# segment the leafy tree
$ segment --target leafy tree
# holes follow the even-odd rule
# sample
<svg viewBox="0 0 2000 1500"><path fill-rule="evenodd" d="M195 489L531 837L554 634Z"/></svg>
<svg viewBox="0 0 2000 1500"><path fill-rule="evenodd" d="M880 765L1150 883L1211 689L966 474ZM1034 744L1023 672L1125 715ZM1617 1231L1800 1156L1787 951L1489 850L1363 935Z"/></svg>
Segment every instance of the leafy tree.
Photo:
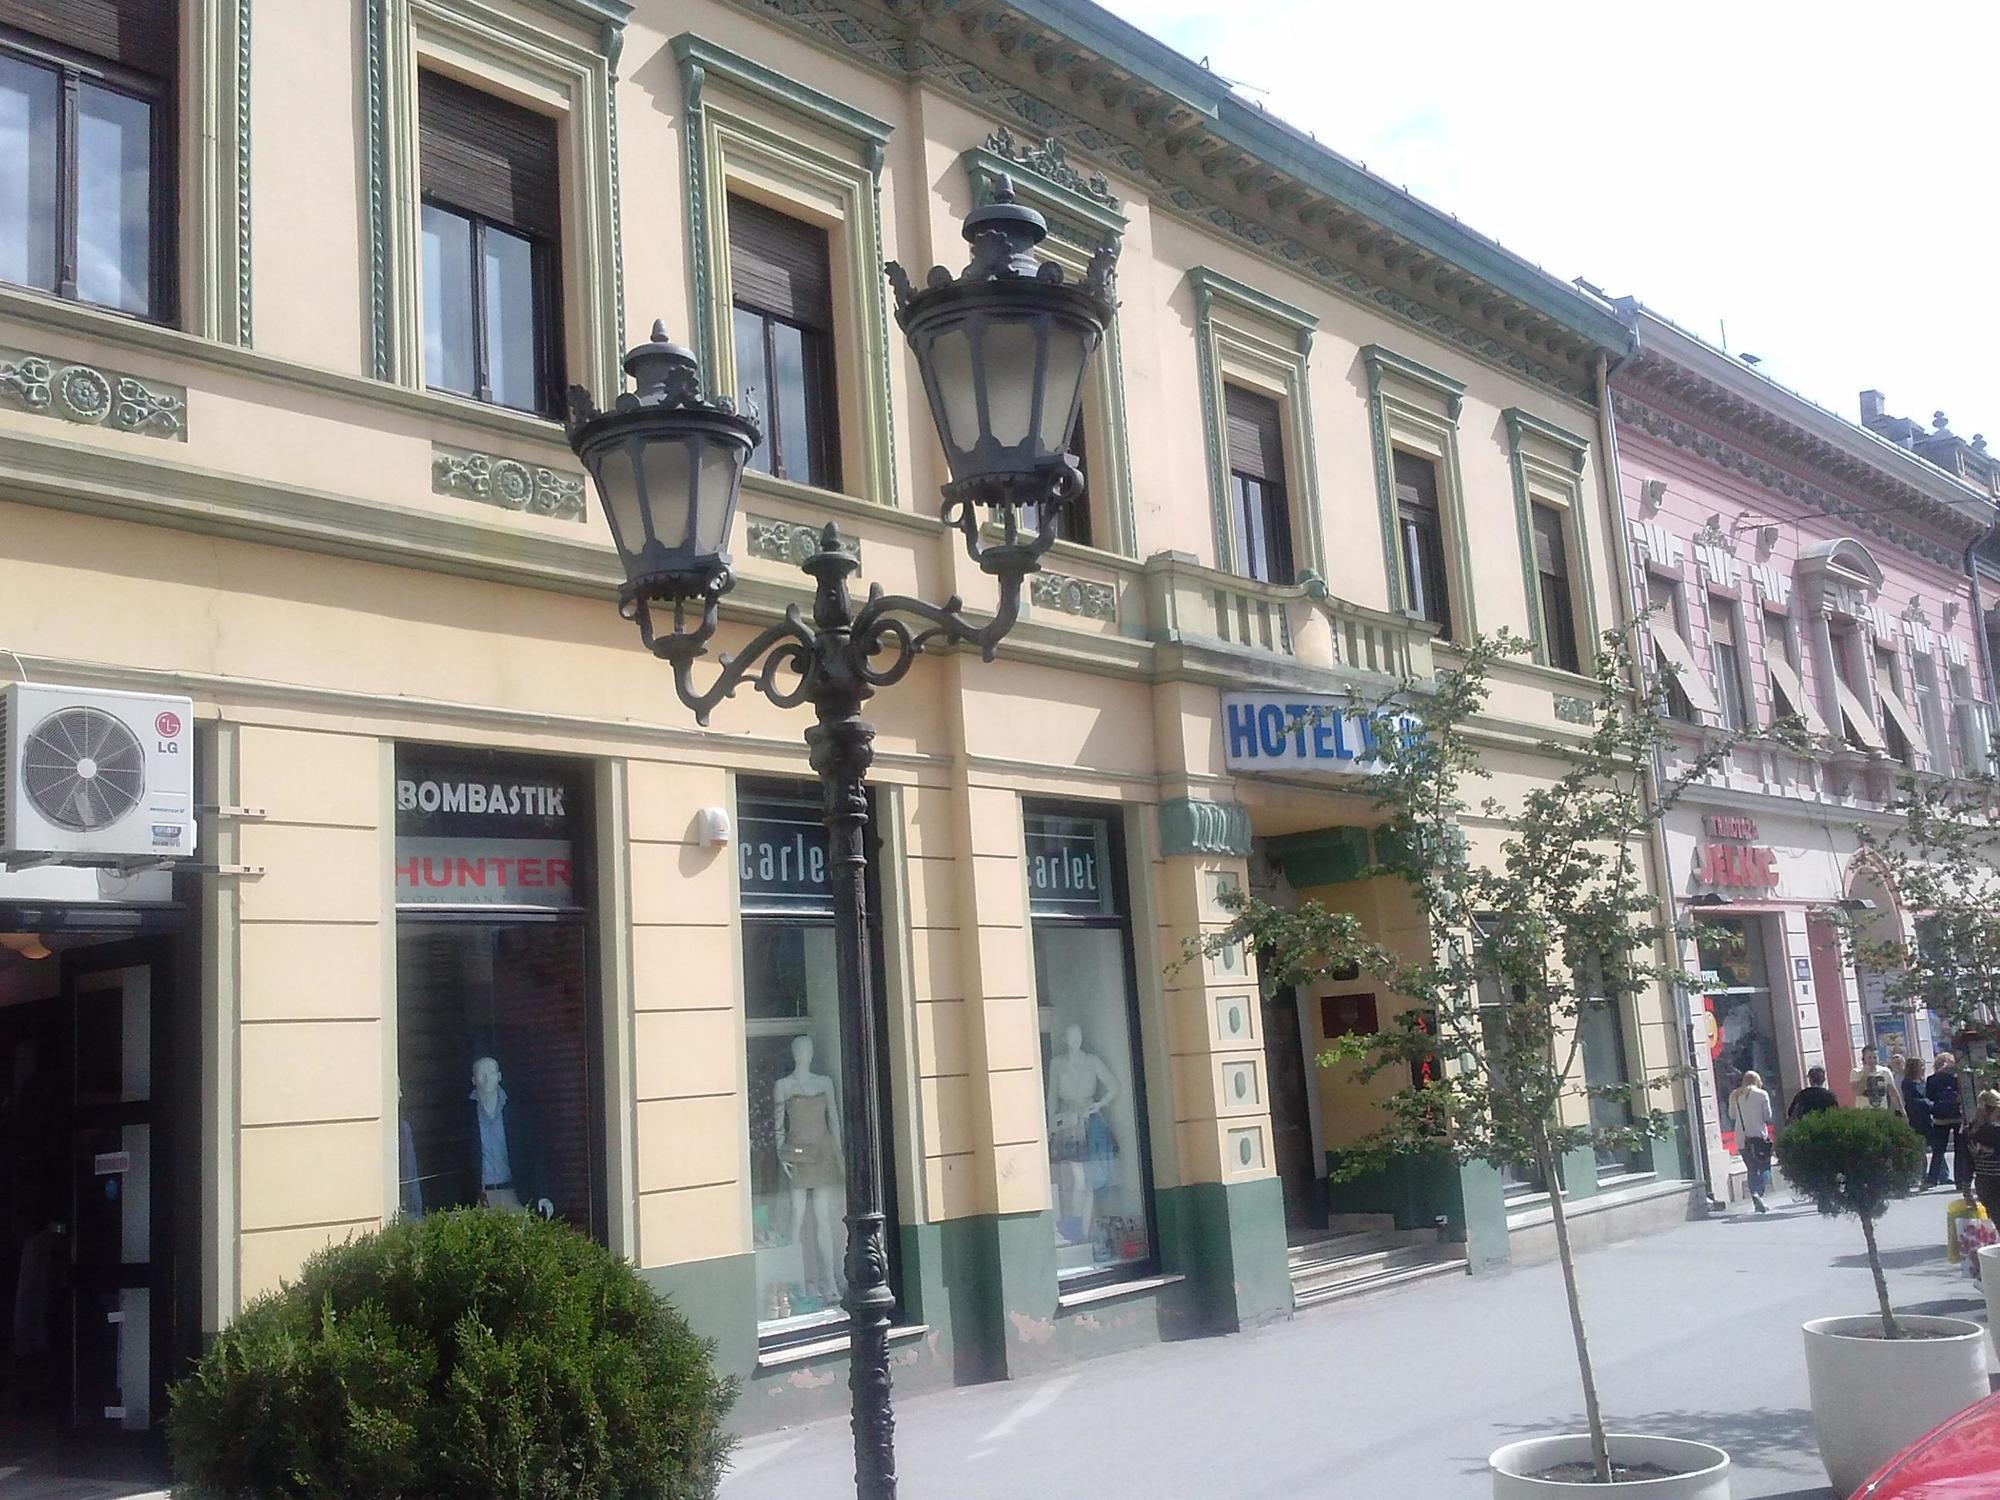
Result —
<svg viewBox="0 0 2000 1500"><path fill-rule="evenodd" d="M251 1303L172 1392L170 1435L180 1494L198 1500L347 1500L710 1500L731 1443L722 1425L736 1388L712 1368L712 1351L630 1265L566 1226L500 1210L472 1209L405 1221L317 1253L294 1282Z"/></svg>
<svg viewBox="0 0 2000 1500"><path fill-rule="evenodd" d="M1851 955L1884 977L1884 994L1899 1007L1936 1013L1956 1043L2000 1049L2000 867L2000 790L1991 774L1951 781L1905 775L1890 808L1894 821L1886 828L1864 825L1858 830L1862 848L1916 920L1916 933L1884 932L1885 923L1848 912L1836 914ZM1968 1099L1979 1086L1979 1058L1974 1050L1963 1059Z"/></svg>
<svg viewBox="0 0 2000 1500"><path fill-rule="evenodd" d="M1855 1215L1861 1222L1885 1339L1901 1336L1891 1306L1873 1225L1893 1200L1908 1197L1920 1184L1926 1164L1926 1143L1902 1118L1882 1109L1834 1109L1815 1112L1789 1126L1779 1138L1778 1157L1789 1182L1812 1197L1819 1212L1829 1217Z"/></svg>
<svg viewBox="0 0 2000 1500"><path fill-rule="evenodd" d="M1292 910L1238 893L1232 923L1205 943L1211 951L1240 942L1259 955L1265 985L1314 987L1360 970L1411 1003L1379 1033L1345 1038L1318 1061L1355 1063L1364 1080L1385 1073L1411 1081L1386 1098L1380 1125L1346 1153L1339 1175L1352 1176L1405 1157L1443 1152L1456 1162L1531 1169L1554 1185L1563 1155L1584 1148L1629 1151L1671 1129L1649 1098L1680 1073L1591 1086L1581 1077L1584 1030L1593 1013L1625 1007L1669 977L1670 932L1646 878L1648 834L1689 783L1710 773L1729 749L1719 740L1692 758L1673 782L1649 778L1668 736L1654 690L1638 697L1627 635L1607 633L1594 665L1597 694L1587 735L1541 748L1566 764L1560 776L1526 791L1511 807L1475 794L1493 755L1484 716L1494 664L1525 649L1505 632L1470 643L1459 669L1427 684L1408 682L1374 709L1382 762L1367 787L1385 820L1376 833L1376 868L1407 882L1429 941L1413 954L1372 939L1354 916L1308 900ZM1550 1205L1596 1470L1608 1483L1610 1467L1562 1197L1554 1192ZM1497 852L1475 859L1462 827L1475 816L1497 821L1506 830ZM1619 1105L1584 1123L1564 1123L1563 1103L1578 1096Z"/></svg>

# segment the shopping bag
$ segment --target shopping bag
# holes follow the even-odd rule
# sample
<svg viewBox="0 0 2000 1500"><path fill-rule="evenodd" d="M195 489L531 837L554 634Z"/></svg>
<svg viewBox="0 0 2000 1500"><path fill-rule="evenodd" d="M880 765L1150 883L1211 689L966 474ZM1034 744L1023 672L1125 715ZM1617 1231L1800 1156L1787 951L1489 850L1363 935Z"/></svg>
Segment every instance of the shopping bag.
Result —
<svg viewBox="0 0 2000 1500"><path fill-rule="evenodd" d="M1980 1248L2000 1242L2000 1230L1987 1218L1967 1215L1958 1219L1957 1240L1961 1263L1966 1272L1976 1283L1982 1281L1979 1252Z"/></svg>
<svg viewBox="0 0 2000 1500"><path fill-rule="evenodd" d="M1959 1234L1961 1225L1969 1221L1988 1221L1988 1216L1983 1206L1955 1195L1946 1208L1946 1246L1948 1262L1952 1264L1960 1264L1962 1253Z"/></svg>

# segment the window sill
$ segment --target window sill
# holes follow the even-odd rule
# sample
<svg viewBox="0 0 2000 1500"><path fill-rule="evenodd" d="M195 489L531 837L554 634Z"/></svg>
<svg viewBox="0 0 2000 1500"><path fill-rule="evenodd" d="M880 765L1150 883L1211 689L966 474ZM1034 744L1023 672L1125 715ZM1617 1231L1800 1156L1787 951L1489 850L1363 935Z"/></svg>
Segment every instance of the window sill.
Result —
<svg viewBox="0 0 2000 1500"><path fill-rule="evenodd" d="M1067 1312L1129 1297L1150 1293L1186 1281L1185 1276L1180 1274L1158 1274L1122 1281L1117 1281L1069 1293L1059 1293L1057 1303L1059 1312Z"/></svg>
<svg viewBox="0 0 2000 1500"><path fill-rule="evenodd" d="M742 481L742 495L745 502L752 497L783 502L807 511L828 512L875 523L934 533L942 529L943 523L937 514L902 509L892 504L839 491L814 487L746 468Z"/></svg>
<svg viewBox="0 0 2000 1500"><path fill-rule="evenodd" d="M821 1339L759 1351L755 1367L758 1372L785 1368L831 1356L844 1355L850 1351L852 1340L849 1332L841 1331ZM927 1324L911 1324L892 1327L888 1334L888 1344L892 1347L921 1339L930 1332Z"/></svg>

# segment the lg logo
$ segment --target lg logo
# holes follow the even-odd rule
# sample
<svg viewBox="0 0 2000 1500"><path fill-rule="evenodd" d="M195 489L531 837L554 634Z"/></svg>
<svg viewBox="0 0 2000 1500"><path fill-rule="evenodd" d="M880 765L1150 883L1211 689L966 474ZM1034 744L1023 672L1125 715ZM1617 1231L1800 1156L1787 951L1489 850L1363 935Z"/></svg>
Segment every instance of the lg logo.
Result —
<svg viewBox="0 0 2000 1500"><path fill-rule="evenodd" d="M182 730L182 722L178 715L171 711L163 711L156 716L155 727L157 734L164 739L172 739L178 737Z"/></svg>

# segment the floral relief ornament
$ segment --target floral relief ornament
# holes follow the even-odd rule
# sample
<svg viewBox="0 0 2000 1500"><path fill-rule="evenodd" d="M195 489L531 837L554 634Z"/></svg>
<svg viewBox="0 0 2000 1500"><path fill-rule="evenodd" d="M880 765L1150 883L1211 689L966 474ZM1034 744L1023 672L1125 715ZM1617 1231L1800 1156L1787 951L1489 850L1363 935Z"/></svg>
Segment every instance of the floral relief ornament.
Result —
<svg viewBox="0 0 2000 1500"><path fill-rule="evenodd" d="M56 416L80 425L108 425L121 430L185 439L186 392L178 387L152 386L134 377L22 351L0 350L0 398L32 412Z"/></svg>
<svg viewBox="0 0 2000 1500"><path fill-rule="evenodd" d="M585 507L581 478L548 468L484 453L440 447L433 448L433 492L462 494L499 508L576 521L584 519Z"/></svg>

